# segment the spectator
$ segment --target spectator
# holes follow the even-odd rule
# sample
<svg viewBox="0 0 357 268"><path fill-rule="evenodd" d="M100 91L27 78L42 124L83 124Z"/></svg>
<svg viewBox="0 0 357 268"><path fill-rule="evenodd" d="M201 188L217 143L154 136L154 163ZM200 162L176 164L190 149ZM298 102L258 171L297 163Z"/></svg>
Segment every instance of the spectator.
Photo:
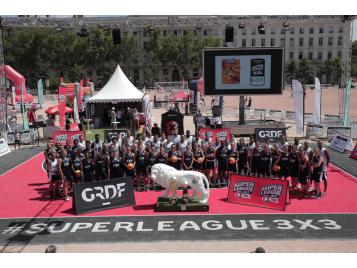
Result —
<svg viewBox="0 0 357 268"><path fill-rule="evenodd" d="M155 136L155 135L160 136L160 128L159 128L157 123L154 123L154 125L151 130L152 135Z"/></svg>

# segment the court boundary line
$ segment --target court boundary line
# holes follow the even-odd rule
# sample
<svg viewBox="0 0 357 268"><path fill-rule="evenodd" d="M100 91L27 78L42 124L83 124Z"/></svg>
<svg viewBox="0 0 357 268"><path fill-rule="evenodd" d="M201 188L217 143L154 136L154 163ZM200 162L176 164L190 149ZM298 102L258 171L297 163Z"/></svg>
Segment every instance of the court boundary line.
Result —
<svg viewBox="0 0 357 268"><path fill-rule="evenodd" d="M39 152L39 153L35 155L21 163L14 167L10 169L4 173L0 175L0 178L13 170L26 163L36 157L43 153L44 152Z"/></svg>

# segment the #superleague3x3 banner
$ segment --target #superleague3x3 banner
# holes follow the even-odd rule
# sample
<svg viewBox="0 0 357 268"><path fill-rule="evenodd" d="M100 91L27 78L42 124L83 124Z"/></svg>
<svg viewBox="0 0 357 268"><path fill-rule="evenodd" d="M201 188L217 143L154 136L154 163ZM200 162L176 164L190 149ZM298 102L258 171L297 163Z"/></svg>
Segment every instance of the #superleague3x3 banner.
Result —
<svg viewBox="0 0 357 268"><path fill-rule="evenodd" d="M268 208L285 211L286 202L288 195L288 181L270 179L266 178L246 177L248 176L233 175L230 184L228 195L228 202Z"/></svg>

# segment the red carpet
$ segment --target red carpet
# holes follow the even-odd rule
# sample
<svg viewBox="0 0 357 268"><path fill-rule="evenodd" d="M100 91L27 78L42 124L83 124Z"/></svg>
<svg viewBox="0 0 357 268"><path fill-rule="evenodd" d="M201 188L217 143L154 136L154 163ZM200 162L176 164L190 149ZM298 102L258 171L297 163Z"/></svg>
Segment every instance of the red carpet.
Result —
<svg viewBox="0 0 357 268"><path fill-rule="evenodd" d="M72 202L67 202L63 200L51 201L48 196L48 182L46 173L42 170L43 155L42 153L5 174L0 177L0 218L41 217L56 217L75 216L72 213ZM267 213L357 213L357 179L347 175L340 170L331 166L328 175L329 183L328 194L324 197L320 199L292 199L285 212L277 211L263 208L234 204L226 202L227 192L227 188L217 189L211 189L210 194L210 212L201 214L244 214ZM121 208L86 214L82 215L93 216L147 215L157 215L161 214L168 215L168 213L157 213L153 211L153 207L160 192L139 192L135 194L137 206L131 207Z"/></svg>

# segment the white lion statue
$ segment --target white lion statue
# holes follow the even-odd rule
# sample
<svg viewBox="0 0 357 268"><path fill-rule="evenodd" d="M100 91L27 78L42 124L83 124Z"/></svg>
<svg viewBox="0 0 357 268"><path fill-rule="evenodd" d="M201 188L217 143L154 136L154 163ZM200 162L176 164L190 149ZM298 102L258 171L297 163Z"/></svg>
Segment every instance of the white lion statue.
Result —
<svg viewBox="0 0 357 268"><path fill-rule="evenodd" d="M160 185L165 188L165 190L162 196L165 197L169 197L170 192L172 192L172 184L174 183L178 189L180 187L186 188L189 186L193 189L192 197L196 199L201 203L207 203L209 196L209 184L206 176L199 172L194 171L190 171L178 170L170 166L163 164L155 164L151 169L151 179L156 183ZM206 184L207 190L205 187L204 182Z"/></svg>

